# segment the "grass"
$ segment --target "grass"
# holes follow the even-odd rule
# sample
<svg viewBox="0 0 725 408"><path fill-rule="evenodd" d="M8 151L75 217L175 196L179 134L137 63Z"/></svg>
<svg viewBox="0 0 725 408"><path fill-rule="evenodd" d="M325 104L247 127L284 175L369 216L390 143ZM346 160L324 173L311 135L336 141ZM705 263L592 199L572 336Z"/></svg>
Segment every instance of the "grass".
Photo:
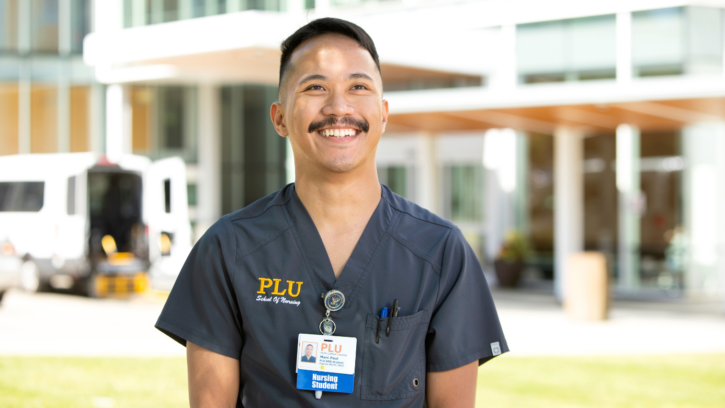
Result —
<svg viewBox="0 0 725 408"><path fill-rule="evenodd" d="M532 407L536 408L599 407L725 407L725 355L694 355L627 357L500 357L480 367L477 400L477 407ZM184 358L60 358L38 357L0 357L0 408L47 407L69 408L152 407L187 407L186 365Z"/></svg>
<svg viewBox="0 0 725 408"><path fill-rule="evenodd" d="M659 408L680 407L725 407L725 355L694 355L623 357L568 357L564 358L548 357L522 358L504 356L493 360L480 368L478 380L477 407L534 407L538 408L599 407L655 407Z"/></svg>

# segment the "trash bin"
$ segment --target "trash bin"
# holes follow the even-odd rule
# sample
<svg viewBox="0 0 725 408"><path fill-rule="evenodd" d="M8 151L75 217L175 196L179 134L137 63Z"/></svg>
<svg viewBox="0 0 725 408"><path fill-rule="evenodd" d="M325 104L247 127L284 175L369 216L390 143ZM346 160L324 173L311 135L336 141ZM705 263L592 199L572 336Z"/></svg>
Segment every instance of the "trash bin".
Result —
<svg viewBox="0 0 725 408"><path fill-rule="evenodd" d="M569 256L565 267L564 292L564 299L563 304L566 314L571 318L577 320L598 321L607 319L609 304L609 289L606 257L600 252L579 252Z"/></svg>

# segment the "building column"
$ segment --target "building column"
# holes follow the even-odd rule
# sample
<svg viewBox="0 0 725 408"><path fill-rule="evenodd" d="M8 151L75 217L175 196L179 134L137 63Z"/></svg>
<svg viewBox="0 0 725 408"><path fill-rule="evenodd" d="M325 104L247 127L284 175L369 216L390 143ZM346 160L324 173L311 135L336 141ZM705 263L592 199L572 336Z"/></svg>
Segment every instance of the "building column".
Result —
<svg viewBox="0 0 725 408"><path fill-rule="evenodd" d="M427 133L420 136L416 137L417 141L415 150L416 154L415 161L415 186L414 191L416 204L436 214L440 214L440 193L438 179L438 169L435 145L436 139L433 134Z"/></svg>
<svg viewBox="0 0 725 408"><path fill-rule="evenodd" d="M641 236L640 231L640 220L645 204L640 185L640 136L638 128L632 125L622 124L617 127L616 136L616 183L619 194L618 203L618 286L624 290L632 290L640 287L640 256L639 252Z"/></svg>
<svg viewBox="0 0 725 408"><path fill-rule="evenodd" d="M563 292L565 275L565 266L569 256L583 250L584 221L583 216L584 199L583 192L583 135L579 129L567 127L557 127L554 132L554 188L555 200L554 217L555 221L554 242L554 274L555 294L560 301L565 297Z"/></svg>
<svg viewBox="0 0 725 408"><path fill-rule="evenodd" d="M725 123L721 122L691 124L683 129L683 147L686 165L683 179L683 195L684 231L687 238L684 284L689 296L707 295L713 296L719 293L725 296L725 226L725 218L722 214L722 209L725 204L725 145Z"/></svg>
<svg viewBox="0 0 725 408"><path fill-rule="evenodd" d="M91 86L89 112L89 137L88 144L90 152L99 153L105 152L105 101L105 97L104 86L99 83L93 83Z"/></svg>
<svg viewBox="0 0 725 408"><path fill-rule="evenodd" d="M198 161L197 204L197 221L195 234L198 239L221 215L221 148L220 125L221 120L220 101L220 91L218 86L211 84L199 84L198 89Z"/></svg>
<svg viewBox="0 0 725 408"><path fill-rule="evenodd" d="M503 25L500 30L501 40L499 46L499 53L498 64L494 73L490 78L490 88L503 91L512 89L516 87L518 83L517 65L516 56L516 25L510 24L508 25Z"/></svg>
<svg viewBox="0 0 725 408"><path fill-rule="evenodd" d="M129 98L129 91L128 86L114 84L108 86L106 90L106 154L109 161L116 164L124 154L130 154L132 151L132 135L131 131L132 119L132 113Z"/></svg>

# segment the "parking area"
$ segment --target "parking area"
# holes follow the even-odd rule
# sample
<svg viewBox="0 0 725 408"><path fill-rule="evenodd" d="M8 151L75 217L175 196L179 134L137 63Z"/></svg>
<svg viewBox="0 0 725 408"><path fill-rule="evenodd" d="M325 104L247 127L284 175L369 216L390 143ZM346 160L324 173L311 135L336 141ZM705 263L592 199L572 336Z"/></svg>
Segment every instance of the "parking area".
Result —
<svg viewBox="0 0 725 408"><path fill-rule="evenodd" d="M185 349L156 330L153 326L163 306L163 297L154 293L128 300L94 299L73 295L50 293L29 294L18 290L10 290L0 306L0 355L81 356L181 356L185 354Z"/></svg>
<svg viewBox="0 0 725 408"><path fill-rule="evenodd" d="M725 352L725 314L721 312L717 304L630 302L615 302L608 322L577 322L567 319L552 296L539 294L508 291L495 291L494 296L511 351L511 356L550 356L715 353ZM163 292L155 292L128 300L94 299L71 295L50 293L30 294L17 290L8 292L0 307L0 355L73 356L183 356L186 350L156 330L153 326L162 308L165 297Z"/></svg>

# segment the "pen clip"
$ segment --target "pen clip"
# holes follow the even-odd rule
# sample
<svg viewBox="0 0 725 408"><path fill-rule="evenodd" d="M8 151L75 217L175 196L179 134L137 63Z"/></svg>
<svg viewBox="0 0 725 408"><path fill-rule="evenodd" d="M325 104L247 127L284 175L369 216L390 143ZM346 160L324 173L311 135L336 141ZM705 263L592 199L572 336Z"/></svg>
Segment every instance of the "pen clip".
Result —
<svg viewBox="0 0 725 408"><path fill-rule="evenodd" d="M397 317L399 309L399 303L398 299L395 299L393 303L392 313L390 315L387 326L386 331L386 337L389 337L391 331L392 321L394 317Z"/></svg>

